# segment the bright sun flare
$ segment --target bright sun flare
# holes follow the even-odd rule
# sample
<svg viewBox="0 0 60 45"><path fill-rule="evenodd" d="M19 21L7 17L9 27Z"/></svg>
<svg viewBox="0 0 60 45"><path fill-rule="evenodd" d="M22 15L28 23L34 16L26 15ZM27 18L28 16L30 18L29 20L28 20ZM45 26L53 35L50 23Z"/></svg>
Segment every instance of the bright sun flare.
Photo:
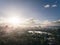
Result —
<svg viewBox="0 0 60 45"><path fill-rule="evenodd" d="M21 23L21 19L18 17L11 17L9 18L8 19L8 23L15 25L19 25L17 24Z"/></svg>

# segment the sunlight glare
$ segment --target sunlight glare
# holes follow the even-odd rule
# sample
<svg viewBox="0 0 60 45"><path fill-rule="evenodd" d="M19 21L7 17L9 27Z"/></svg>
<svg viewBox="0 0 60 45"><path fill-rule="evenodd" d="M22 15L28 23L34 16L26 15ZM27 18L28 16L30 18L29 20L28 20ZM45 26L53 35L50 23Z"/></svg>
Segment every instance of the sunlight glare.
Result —
<svg viewBox="0 0 60 45"><path fill-rule="evenodd" d="M13 25L20 25L18 24L22 23L23 20L21 18L17 17L11 17L8 19L8 23L9 23Z"/></svg>

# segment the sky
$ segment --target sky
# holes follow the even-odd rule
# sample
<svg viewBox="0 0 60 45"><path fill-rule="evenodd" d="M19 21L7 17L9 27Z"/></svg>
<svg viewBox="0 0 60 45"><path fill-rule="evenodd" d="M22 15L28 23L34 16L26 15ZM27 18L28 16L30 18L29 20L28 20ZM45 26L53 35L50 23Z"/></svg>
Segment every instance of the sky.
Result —
<svg viewBox="0 0 60 45"><path fill-rule="evenodd" d="M60 0L0 0L0 20L2 20L6 18L7 20L7 16L8 17L16 15L20 17L21 18L27 18L27 19L31 18L36 19L42 21L48 20L51 21L55 21L60 20Z"/></svg>

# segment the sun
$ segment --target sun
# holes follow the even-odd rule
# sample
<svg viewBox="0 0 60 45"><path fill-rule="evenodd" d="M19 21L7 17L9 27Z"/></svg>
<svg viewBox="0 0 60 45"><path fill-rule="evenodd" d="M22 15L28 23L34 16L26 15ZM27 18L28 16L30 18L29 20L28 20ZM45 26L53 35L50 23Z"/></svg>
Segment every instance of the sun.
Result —
<svg viewBox="0 0 60 45"><path fill-rule="evenodd" d="M12 24L13 25L17 25L21 23L22 22L20 18L15 16L13 17L9 17L8 19L8 23Z"/></svg>

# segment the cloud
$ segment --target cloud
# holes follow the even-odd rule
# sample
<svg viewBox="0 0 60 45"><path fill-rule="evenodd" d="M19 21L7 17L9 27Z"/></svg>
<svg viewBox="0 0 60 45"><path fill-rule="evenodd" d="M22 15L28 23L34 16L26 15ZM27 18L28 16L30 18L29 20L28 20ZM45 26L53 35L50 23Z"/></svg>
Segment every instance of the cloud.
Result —
<svg viewBox="0 0 60 45"><path fill-rule="evenodd" d="M60 26L60 20L55 20L57 21L52 21L50 26Z"/></svg>
<svg viewBox="0 0 60 45"><path fill-rule="evenodd" d="M57 5L55 4L50 7L57 7Z"/></svg>
<svg viewBox="0 0 60 45"><path fill-rule="evenodd" d="M51 6L48 4L43 6L46 8L49 8Z"/></svg>
<svg viewBox="0 0 60 45"><path fill-rule="evenodd" d="M44 20L42 24L49 24L51 23L47 20L45 20L45 22Z"/></svg>
<svg viewBox="0 0 60 45"><path fill-rule="evenodd" d="M58 20L56 21L51 22L55 24L60 24L60 20Z"/></svg>
<svg viewBox="0 0 60 45"><path fill-rule="evenodd" d="M45 27L48 26L60 26L60 20L53 21L45 20L43 21L37 20L33 18L34 19L30 19L26 20L27 21L23 23L26 24L31 25L34 26L32 25L37 26ZM0 22L5 20L6 19L1 17L0 20Z"/></svg>
<svg viewBox="0 0 60 45"><path fill-rule="evenodd" d="M51 26L51 22L48 20L46 20L41 23L41 27Z"/></svg>
<svg viewBox="0 0 60 45"><path fill-rule="evenodd" d="M0 23L4 22L5 18L1 17L0 18Z"/></svg>
<svg viewBox="0 0 60 45"><path fill-rule="evenodd" d="M43 6L45 7L43 8L51 8L52 7L53 8L58 6L56 4L50 5L51 4L47 4Z"/></svg>
<svg viewBox="0 0 60 45"><path fill-rule="evenodd" d="M41 25L42 27L51 26L60 26L60 20L52 21L46 20L42 22Z"/></svg>
<svg viewBox="0 0 60 45"><path fill-rule="evenodd" d="M60 26L60 20L52 21L46 20L42 21L34 19L32 20L30 18L28 22L30 22L29 24L33 26L34 23L34 27L35 25L43 27L52 26ZM33 23L31 23L31 21L33 21Z"/></svg>

